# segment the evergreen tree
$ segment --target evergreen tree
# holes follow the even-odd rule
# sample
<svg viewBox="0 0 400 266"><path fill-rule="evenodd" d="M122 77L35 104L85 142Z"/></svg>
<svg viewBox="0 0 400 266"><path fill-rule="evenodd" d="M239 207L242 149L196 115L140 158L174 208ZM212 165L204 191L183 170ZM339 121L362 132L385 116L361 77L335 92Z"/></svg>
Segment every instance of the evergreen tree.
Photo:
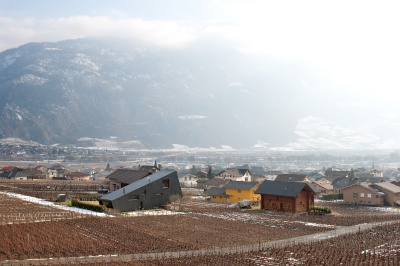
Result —
<svg viewBox="0 0 400 266"><path fill-rule="evenodd" d="M351 168L349 176L350 179L354 179L355 177L353 168Z"/></svg>
<svg viewBox="0 0 400 266"><path fill-rule="evenodd" d="M213 175L211 166L208 167L207 178L210 179L214 178L214 175Z"/></svg>
<svg viewBox="0 0 400 266"><path fill-rule="evenodd" d="M111 168L109 163L108 163L105 170L107 171L111 171Z"/></svg>
<svg viewBox="0 0 400 266"><path fill-rule="evenodd" d="M190 175L191 174L195 175L197 171L196 167L194 166L196 165L192 165L192 167L190 171Z"/></svg>

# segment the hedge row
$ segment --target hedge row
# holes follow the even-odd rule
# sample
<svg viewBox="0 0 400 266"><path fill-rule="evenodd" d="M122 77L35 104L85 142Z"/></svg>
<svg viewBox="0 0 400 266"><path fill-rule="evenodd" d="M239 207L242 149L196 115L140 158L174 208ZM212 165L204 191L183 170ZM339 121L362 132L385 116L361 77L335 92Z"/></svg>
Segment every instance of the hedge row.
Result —
<svg viewBox="0 0 400 266"><path fill-rule="evenodd" d="M317 213L331 213L332 211L330 207L316 206L311 206L310 208L310 212Z"/></svg>
<svg viewBox="0 0 400 266"><path fill-rule="evenodd" d="M98 205L93 205L84 203L79 201L75 199L74 198L71 202L71 206L77 207L80 208L94 211L99 212L104 212L105 210L106 209L102 206Z"/></svg>
<svg viewBox="0 0 400 266"><path fill-rule="evenodd" d="M74 198L78 199L80 201L96 201L101 197L104 195L99 195L95 194L95 195L90 194L86 194L84 195L74 195Z"/></svg>
<svg viewBox="0 0 400 266"><path fill-rule="evenodd" d="M321 198L324 200L332 201L333 200L342 200L343 198L343 194L331 194L329 195L325 195Z"/></svg>

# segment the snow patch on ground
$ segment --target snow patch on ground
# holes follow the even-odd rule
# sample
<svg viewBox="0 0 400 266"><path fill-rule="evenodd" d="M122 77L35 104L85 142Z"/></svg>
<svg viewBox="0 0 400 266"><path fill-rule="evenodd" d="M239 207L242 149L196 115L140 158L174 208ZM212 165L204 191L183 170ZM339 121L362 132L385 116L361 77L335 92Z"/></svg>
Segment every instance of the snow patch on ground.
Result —
<svg viewBox="0 0 400 266"><path fill-rule="evenodd" d="M124 213L125 215L130 216L148 216L165 215L169 215L186 214L182 212L177 212L169 210L148 210L146 211L142 211L128 212Z"/></svg>
<svg viewBox="0 0 400 266"><path fill-rule="evenodd" d="M10 192L2 192L0 191L1 194L6 194L4 195L15 197L26 201L48 206L55 208L64 210L77 212L79 213L97 216L114 217L116 217L115 216L105 213L96 212L88 210L82 209L76 207L72 207L64 205L60 205L38 198Z"/></svg>

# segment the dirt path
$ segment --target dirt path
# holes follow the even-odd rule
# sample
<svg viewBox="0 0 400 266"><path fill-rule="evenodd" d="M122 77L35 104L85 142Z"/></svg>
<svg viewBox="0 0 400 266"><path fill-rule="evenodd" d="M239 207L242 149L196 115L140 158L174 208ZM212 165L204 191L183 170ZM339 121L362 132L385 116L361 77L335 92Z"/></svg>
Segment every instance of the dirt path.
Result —
<svg viewBox="0 0 400 266"><path fill-rule="evenodd" d="M282 247L305 243L315 242L347 234L352 234L370 229L374 227L394 223L400 221L387 221L389 222L372 223L349 226L339 226L332 230L323 233L319 233L274 241L262 242L256 244L243 246L195 250L189 251L184 251L156 253L147 253L122 255L116 254L92 256L53 258L34 259L5 261L1 261L0 265L40 265L63 264L74 264L104 262L113 262L122 261L126 262L140 260L163 258L177 258L187 256L206 255L229 254L243 252L257 251L274 247Z"/></svg>

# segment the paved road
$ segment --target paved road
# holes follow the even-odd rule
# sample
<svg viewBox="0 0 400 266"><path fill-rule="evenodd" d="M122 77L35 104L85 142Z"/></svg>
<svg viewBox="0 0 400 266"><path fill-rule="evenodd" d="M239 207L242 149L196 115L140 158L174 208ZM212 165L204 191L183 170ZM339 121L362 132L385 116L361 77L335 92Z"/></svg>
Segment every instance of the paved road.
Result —
<svg viewBox="0 0 400 266"><path fill-rule="evenodd" d="M309 243L331 238L347 234L351 234L367 230L377 226L394 223L399 221L387 221L389 222L372 223L349 226L338 226L333 230L322 233L319 233L280 240L264 242L250 245L235 247L219 248L184 251L157 253L128 254L126 255L107 255L74 257L56 258L33 259L9 261L1 261L0 265L39 265L62 264L73 264L88 263L122 261L128 262L130 261L160 258L177 258L185 256L207 255L218 254L230 254L240 252L256 251L273 247L281 247L304 243Z"/></svg>

